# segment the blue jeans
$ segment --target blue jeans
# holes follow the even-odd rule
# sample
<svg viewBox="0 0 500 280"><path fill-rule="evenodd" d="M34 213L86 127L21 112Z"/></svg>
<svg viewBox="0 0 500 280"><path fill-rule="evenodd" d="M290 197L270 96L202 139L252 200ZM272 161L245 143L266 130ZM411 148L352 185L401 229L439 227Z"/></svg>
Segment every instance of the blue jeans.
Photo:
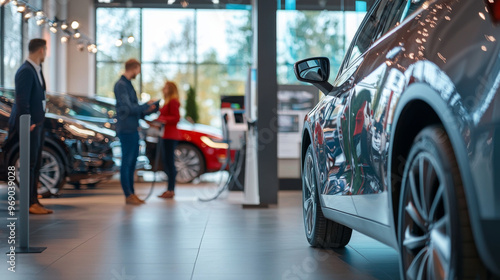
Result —
<svg viewBox="0 0 500 280"><path fill-rule="evenodd" d="M120 178L121 184L125 197L127 197L134 193L134 177L136 164L139 151L139 132L133 132L131 133L117 133L121 143L122 156L122 160L120 172Z"/></svg>
<svg viewBox="0 0 500 280"><path fill-rule="evenodd" d="M177 140L163 139L161 141L163 145L162 150L162 162L164 170L168 177L168 191L174 191L175 187L175 180L177 172L175 165L175 156L174 152L178 142Z"/></svg>

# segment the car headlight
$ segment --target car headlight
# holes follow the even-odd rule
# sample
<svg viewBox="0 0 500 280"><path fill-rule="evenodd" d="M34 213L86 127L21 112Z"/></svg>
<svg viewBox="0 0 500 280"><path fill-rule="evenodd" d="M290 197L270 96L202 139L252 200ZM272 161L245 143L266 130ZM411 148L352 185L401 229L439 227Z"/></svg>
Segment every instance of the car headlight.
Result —
<svg viewBox="0 0 500 280"><path fill-rule="evenodd" d="M216 139L212 139L206 136L201 136L200 139L203 143L212 148L221 149L228 149L228 144Z"/></svg>

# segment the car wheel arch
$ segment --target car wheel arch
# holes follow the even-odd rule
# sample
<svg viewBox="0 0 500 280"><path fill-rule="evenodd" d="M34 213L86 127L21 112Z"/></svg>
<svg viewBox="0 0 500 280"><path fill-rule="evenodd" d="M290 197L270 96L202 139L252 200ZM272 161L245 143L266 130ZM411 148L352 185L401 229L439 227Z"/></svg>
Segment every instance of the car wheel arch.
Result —
<svg viewBox="0 0 500 280"><path fill-rule="evenodd" d="M63 151L63 150L55 141L50 138L46 137L44 145L54 150L58 155L61 160L62 160L64 168L64 176L67 176L71 171L72 166L70 164L68 159L66 155L71 153L68 152L70 151ZM63 145L65 145L64 142Z"/></svg>
<svg viewBox="0 0 500 280"><path fill-rule="evenodd" d="M301 178L302 176L303 169L304 167L305 159L309 145L312 145L313 155L314 158L317 150L317 147L313 144L312 135L308 126L307 122L304 126L304 127L301 145L301 161L300 166ZM316 170L317 174L316 175L318 179L318 183L316 186L318 194L322 193L321 192L320 186L322 182L318 173L320 169L319 168L318 163L316 158L315 157L314 163L316 166ZM325 205L324 204L321 195L320 195L319 200L321 206Z"/></svg>
<svg viewBox="0 0 500 280"><path fill-rule="evenodd" d="M403 93L398 101L393 120L394 127L394 131L391 131L388 160L388 193L390 197L389 201L393 215L392 220L395 232L395 237L398 226L398 213L402 175L404 168L404 161L407 156L414 139L421 130L429 125L438 124L442 125L448 136L452 145L460 172L467 203L470 220L475 243L482 260L487 262L488 256L484 255L487 245L482 239L483 234L481 226L479 222L479 213L472 175L468 166L468 159L466 146L456 122L448 120L454 120L454 116L447 104L440 96L430 85L422 83L410 85ZM411 128L411 120L415 120L415 117L411 118L411 116L418 113L417 117L425 115L424 121L417 119L418 126ZM399 178L399 182L395 181Z"/></svg>

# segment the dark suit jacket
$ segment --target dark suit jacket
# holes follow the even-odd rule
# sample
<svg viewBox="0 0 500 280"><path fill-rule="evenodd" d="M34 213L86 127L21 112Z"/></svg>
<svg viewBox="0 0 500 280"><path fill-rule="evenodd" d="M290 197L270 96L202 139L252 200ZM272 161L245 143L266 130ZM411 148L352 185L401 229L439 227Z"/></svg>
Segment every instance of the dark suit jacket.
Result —
<svg viewBox="0 0 500 280"><path fill-rule="evenodd" d="M156 109L149 112L150 105L146 104L139 105L136 92L130 80L129 80L122 75L115 85L114 90L116 101L117 118L116 131L118 133L128 133L137 132L139 127L139 119L143 118L146 115L158 111L158 103L156 103Z"/></svg>
<svg viewBox="0 0 500 280"><path fill-rule="evenodd" d="M43 108L43 102L45 99L45 81L43 80L44 85L42 86L38 77L38 75L34 67L27 61L25 61L15 74L15 103L13 106L11 115L9 119L9 131L18 131L19 127L19 119L22 114L31 114L31 124L43 125L45 118L45 112Z"/></svg>

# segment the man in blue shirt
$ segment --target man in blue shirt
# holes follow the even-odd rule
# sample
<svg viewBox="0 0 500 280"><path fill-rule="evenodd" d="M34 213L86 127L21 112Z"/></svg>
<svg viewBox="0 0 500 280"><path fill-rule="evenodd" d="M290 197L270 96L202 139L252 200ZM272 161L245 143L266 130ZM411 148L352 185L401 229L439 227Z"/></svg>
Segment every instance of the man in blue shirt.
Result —
<svg viewBox="0 0 500 280"><path fill-rule="evenodd" d="M117 120L116 131L121 143L122 155L122 161L120 173L121 184L126 200L126 204L138 205L146 203L137 197L134 192L134 180L135 168L139 150L139 119L143 118L144 116L158 111L159 101L154 102L150 101L139 106L136 92L131 82L141 71L141 67L140 62L134 59L130 59L125 64L125 72L116 83L114 89L116 100Z"/></svg>

